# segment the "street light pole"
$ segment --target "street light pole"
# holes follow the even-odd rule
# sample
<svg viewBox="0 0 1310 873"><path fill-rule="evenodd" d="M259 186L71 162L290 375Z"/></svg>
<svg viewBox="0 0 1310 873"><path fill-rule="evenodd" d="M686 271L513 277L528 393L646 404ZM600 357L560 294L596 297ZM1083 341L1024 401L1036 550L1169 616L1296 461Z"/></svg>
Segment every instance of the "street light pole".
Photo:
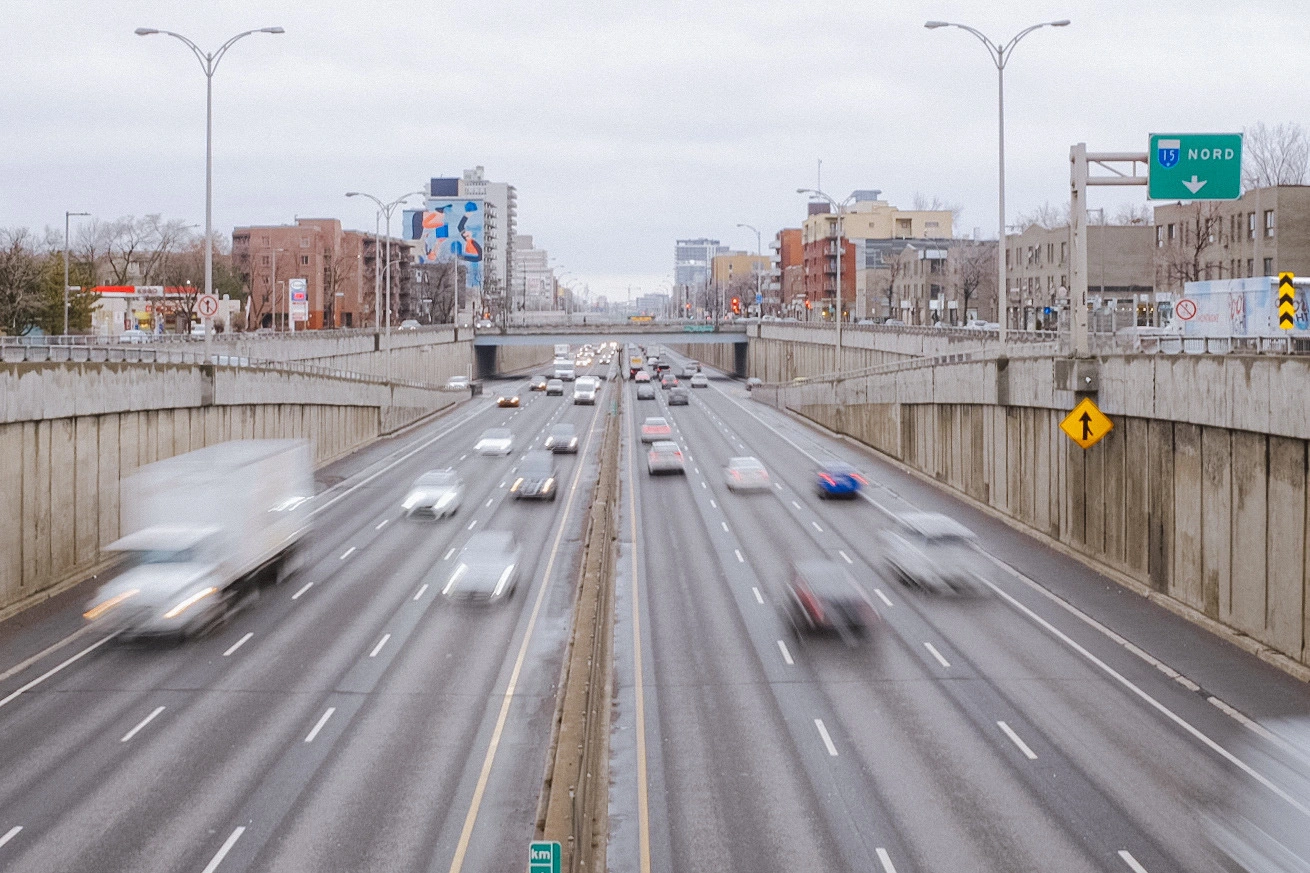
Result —
<svg viewBox="0 0 1310 873"><path fill-rule="evenodd" d="M1006 237L1004 133L1004 69L1019 41L1032 32L1045 26L1064 27L1071 23L1067 18L1055 21L1043 22L1030 26L1016 34L1009 42L1003 45L994 42L976 29L967 25L942 21L931 21L924 23L927 29L954 27L967 31L980 40L987 49L998 71L998 248L997 252L998 272L998 286L997 290L999 334L1000 345L1004 348L1008 325L1008 293L1005 261Z"/></svg>
<svg viewBox="0 0 1310 873"><path fill-rule="evenodd" d="M64 315L63 320L63 333L66 337L69 333L69 310L70 306L69 297L69 257L70 235L70 216L90 216L88 212L72 212L66 211L65 234L65 242L63 254L64 281L63 300Z"/></svg>
<svg viewBox="0 0 1310 873"><path fill-rule="evenodd" d="M185 44L197 58L206 76L206 137L205 254L204 262L205 282L204 294L209 295L213 292L212 269L213 254L212 249L212 79L219 63L231 46L244 37L257 33L282 34L286 31L280 26L274 26L245 31L230 38L214 53L206 53L190 39L175 32L143 27L136 28L135 34L139 36L162 34L174 37Z"/></svg>
<svg viewBox="0 0 1310 873"><path fill-rule="evenodd" d="M826 200L836 211L836 290L835 294L836 314L836 372L840 373L842 369L842 300L841 267L843 244L843 222L845 207L853 200L854 195L839 203L835 199L818 189L798 188L797 194L809 194Z"/></svg>
<svg viewBox="0 0 1310 873"><path fill-rule="evenodd" d="M391 382L391 341L390 337L391 315L391 254L390 250L391 228L391 218L393 211L411 196L426 196L426 192L410 192L385 204L376 196L366 193L353 191L345 193L347 197L363 196L371 200L378 206L380 215L385 216L387 231L385 246L386 264L385 268L386 276L385 280L386 288L385 341L386 350L385 363L386 381ZM377 301L376 284L376 269L375 272L375 305Z"/></svg>
<svg viewBox="0 0 1310 873"><path fill-rule="evenodd" d="M762 316L762 297L759 266L758 260L754 267L756 282L756 293L757 317ZM737 227L752 230L756 234L757 240L757 259L762 257L762 239L760 231L752 225L744 223L738 223Z"/></svg>

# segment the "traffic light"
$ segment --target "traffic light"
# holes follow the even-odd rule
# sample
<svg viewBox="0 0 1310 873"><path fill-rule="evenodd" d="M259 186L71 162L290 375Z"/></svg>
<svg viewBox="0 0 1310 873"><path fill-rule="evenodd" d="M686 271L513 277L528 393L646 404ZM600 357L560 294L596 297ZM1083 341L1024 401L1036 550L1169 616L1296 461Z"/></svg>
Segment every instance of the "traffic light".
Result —
<svg viewBox="0 0 1310 873"><path fill-rule="evenodd" d="M740 305L740 298L735 296L734 296L731 301L732 310L734 314L739 314L741 310Z"/></svg>
<svg viewBox="0 0 1310 873"><path fill-rule="evenodd" d="M812 303L808 298L805 302L805 308L808 310L812 309Z"/></svg>

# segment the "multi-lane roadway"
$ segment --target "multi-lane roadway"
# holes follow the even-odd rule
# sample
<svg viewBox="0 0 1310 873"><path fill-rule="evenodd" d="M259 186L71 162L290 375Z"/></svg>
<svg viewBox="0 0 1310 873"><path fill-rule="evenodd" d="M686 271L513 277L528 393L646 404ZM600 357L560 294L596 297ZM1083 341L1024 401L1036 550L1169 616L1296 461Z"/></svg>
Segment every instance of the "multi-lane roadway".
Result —
<svg viewBox="0 0 1310 873"><path fill-rule="evenodd" d="M623 393L608 866L617 871L1124 871L1218 871L1209 818L1233 799L1255 795L1290 822L1310 822L1310 811L1285 783L1277 717L1310 712L1310 696L1299 682L870 453L751 400L739 382L716 373L686 406L668 408L666 391L638 401L630 381L606 382L595 407L528 392L523 379L488 387L522 392L521 410L497 409L494 394L320 471L313 562L208 637L178 646L124 644L80 623L92 582L0 627L0 871L479 871L524 869L546 758L583 522L606 413L616 392ZM887 576L880 537L896 515L916 508L947 513L978 533L974 567L984 580L982 595L947 599L916 593ZM797 637L781 612L790 566L811 557L842 564L882 616L865 642ZM523 549L522 583L513 600L487 608L450 605L438 591L462 542L483 529L514 531ZM557 456L564 488L555 502L518 502L507 496L515 464L559 420L576 424L581 452ZM468 486L460 513L442 521L405 520L399 504L420 472L455 466ZM648 476L638 426L651 415L667 417L687 461L686 475ZM856 501L819 500L813 470L832 459L855 464L871 483ZM733 494L721 474L731 456L758 456L772 473L768 493ZM482 431L501 425L514 431L515 450L506 458L479 457L471 449Z"/></svg>

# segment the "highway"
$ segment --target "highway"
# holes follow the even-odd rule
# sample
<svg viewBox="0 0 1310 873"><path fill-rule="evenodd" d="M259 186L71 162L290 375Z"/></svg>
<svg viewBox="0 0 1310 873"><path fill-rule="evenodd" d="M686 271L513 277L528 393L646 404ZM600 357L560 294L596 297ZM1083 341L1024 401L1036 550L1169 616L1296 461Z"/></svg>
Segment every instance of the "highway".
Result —
<svg viewBox="0 0 1310 873"><path fill-rule="evenodd" d="M668 408L666 391L638 401L630 381L606 383L594 408L526 391L525 379L500 382L448 414L320 470L312 562L209 636L180 645L129 644L82 625L93 580L0 626L0 871L521 871L534 829L586 507L611 394L623 393L608 866L614 872L752 871L1220 871L1204 817L1221 800L1254 791L1302 817L1273 760L1281 738L1255 723L1310 711L1310 696L1300 682L857 446L752 401L740 382L715 372L687 406ZM947 513L976 532L980 596L943 598L916 592L887 577L880 538L897 514L919 508ZM823 557L844 565L882 617L866 640L797 636L780 611L793 562ZM438 595L458 548L476 531L515 531L526 570L516 596L489 609L452 605ZM574 422L583 443L578 455L556 455L564 488L556 502L517 502L507 496L514 466L556 420ZM453 465L469 487L458 515L434 522L405 519L399 505L408 486L424 470ZM650 415L666 416L687 461L687 475L648 476L638 426ZM831 459L854 463L870 481L857 501L825 501L814 493L814 469ZM772 474L768 493L730 493L721 472L731 456L756 455ZM516 434L510 457L479 457L471 448L484 429L504 425ZM495 391L520 391L523 409L496 409Z"/></svg>
<svg viewBox="0 0 1310 873"><path fill-rule="evenodd" d="M629 491L618 590L616 652L620 686L615 735L609 864L611 871L1128 871L1219 871L1202 814L1236 793L1278 791L1277 770L1258 754L1264 740L1244 719L1310 712L1303 684L867 452L750 400L740 383L719 377L692 393L691 405L668 408L661 390L654 401L627 400L624 475ZM919 509L948 513L976 532L983 596L942 598L920 593L887 578L879 537L895 514ZM850 647L838 639L797 638L781 611L790 564L804 558L828 558L847 567L883 618L867 642ZM648 476L636 429L647 415L667 416L688 462L687 476ZM858 501L825 501L815 496L814 470L825 460L848 460L872 480ZM722 471L730 456L762 458L772 475L772 493L736 494L725 488Z"/></svg>
<svg viewBox="0 0 1310 873"><path fill-rule="evenodd" d="M523 380L487 384L491 397L474 398L448 415L320 471L312 561L301 573L264 593L216 633L182 645L127 644L76 628L93 587L85 585L0 629L0 870L14 871L472 871L513 869L523 858L535 821L570 607L581 523L594 477L603 406L574 406L570 398L531 393ZM524 570L514 598L484 609L451 604L439 596L456 550L474 531L514 530L522 549ZM583 442L578 455L556 455L563 487L553 503L508 499L512 470L524 450L542 443L549 423L573 421ZM399 506L409 484L425 469L457 467L468 487L459 513L442 521L406 519ZM483 429L504 424L515 432L515 450L509 457L479 457L471 449ZM495 408L495 390L520 392L521 410ZM76 638L40 655L72 632Z"/></svg>

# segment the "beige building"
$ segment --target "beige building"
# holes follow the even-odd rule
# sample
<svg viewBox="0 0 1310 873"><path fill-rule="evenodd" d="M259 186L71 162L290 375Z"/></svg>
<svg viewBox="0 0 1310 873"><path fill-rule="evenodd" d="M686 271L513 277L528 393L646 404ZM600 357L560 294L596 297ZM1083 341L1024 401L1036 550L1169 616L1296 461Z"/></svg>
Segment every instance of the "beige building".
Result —
<svg viewBox="0 0 1310 873"><path fill-rule="evenodd" d="M1067 225L1055 228L1032 225L1021 233L1008 235L1006 239L1006 269L1008 289L1008 326L1018 329L1055 329L1063 315L1066 320L1069 302L1071 230ZM1152 324L1154 276L1153 229L1145 225L1089 225L1087 239L1088 301L1093 311L1117 311L1127 324L1135 318L1142 324Z"/></svg>
<svg viewBox="0 0 1310 873"><path fill-rule="evenodd" d="M1310 186L1282 186L1251 190L1238 200L1179 203L1157 206L1154 211L1154 231L1155 279L1158 292L1180 296L1184 282L1268 276L1289 270L1299 275L1310 274Z"/></svg>
<svg viewBox="0 0 1310 873"><path fill-rule="evenodd" d="M892 317L909 325L928 326L939 323L961 327L974 320L994 321L996 309L995 242L955 239L909 241L882 256L882 265L864 280L872 318ZM892 288L890 313L888 306L888 286Z"/></svg>
<svg viewBox="0 0 1310 873"><path fill-rule="evenodd" d="M853 191L854 202L847 207L842 222L843 236L849 239L903 239L948 238L953 235L953 216L950 210L902 210L879 198L880 190ZM825 238L835 238L837 218L834 212L818 212L808 217L802 227L802 244L809 244Z"/></svg>
<svg viewBox="0 0 1310 873"><path fill-rule="evenodd" d="M771 271L770 256L758 255L741 252L729 252L712 257L710 275L712 286L725 295L725 300L736 295L740 302L740 310L744 313L754 305L757 289L762 296L767 289Z"/></svg>

